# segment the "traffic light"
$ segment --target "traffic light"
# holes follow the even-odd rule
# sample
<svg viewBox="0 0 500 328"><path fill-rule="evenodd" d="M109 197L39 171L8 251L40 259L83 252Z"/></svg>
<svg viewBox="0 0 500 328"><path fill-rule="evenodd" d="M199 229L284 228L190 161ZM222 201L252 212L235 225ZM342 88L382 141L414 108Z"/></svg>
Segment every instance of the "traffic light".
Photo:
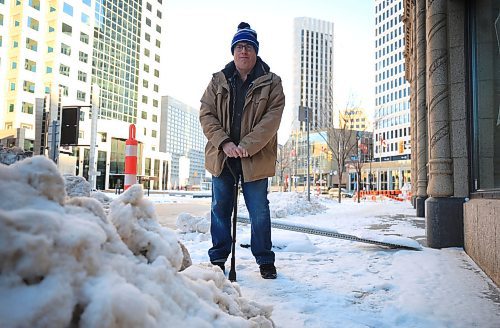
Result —
<svg viewBox="0 0 500 328"><path fill-rule="evenodd" d="M79 107L64 107L62 111L61 135L60 144L63 145L78 145L78 136L80 109Z"/></svg>
<svg viewBox="0 0 500 328"><path fill-rule="evenodd" d="M404 152L404 141L402 140L401 139L398 143L398 150L399 154L403 154Z"/></svg>

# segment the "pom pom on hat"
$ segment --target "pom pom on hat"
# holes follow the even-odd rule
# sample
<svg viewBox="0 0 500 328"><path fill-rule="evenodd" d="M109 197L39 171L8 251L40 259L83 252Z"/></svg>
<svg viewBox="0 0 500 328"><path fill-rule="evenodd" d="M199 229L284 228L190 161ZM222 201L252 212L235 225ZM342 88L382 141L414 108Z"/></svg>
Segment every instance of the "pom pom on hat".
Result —
<svg viewBox="0 0 500 328"><path fill-rule="evenodd" d="M241 22L238 26L238 29L232 40L231 47L231 53L234 54L234 49L237 43L240 42L246 42L252 45L254 48L257 55L259 48L259 43L257 39L257 34L255 30L251 29L251 28L249 24L245 22Z"/></svg>

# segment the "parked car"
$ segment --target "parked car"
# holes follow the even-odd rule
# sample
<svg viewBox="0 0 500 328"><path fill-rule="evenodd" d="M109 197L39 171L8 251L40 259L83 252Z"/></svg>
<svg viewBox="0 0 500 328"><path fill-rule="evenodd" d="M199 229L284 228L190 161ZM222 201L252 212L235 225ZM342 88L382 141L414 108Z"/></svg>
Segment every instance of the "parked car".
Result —
<svg viewBox="0 0 500 328"><path fill-rule="evenodd" d="M354 190L349 191L344 188L341 188L341 193L342 197L351 198L353 197L355 192L354 191Z"/></svg>

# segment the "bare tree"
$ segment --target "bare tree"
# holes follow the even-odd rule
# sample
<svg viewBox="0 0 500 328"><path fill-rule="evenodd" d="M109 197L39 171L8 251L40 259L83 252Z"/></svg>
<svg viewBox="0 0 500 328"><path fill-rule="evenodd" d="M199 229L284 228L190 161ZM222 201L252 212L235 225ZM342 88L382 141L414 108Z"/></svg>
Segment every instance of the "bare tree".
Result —
<svg viewBox="0 0 500 328"><path fill-rule="evenodd" d="M339 186L338 191L338 201L341 202L341 191L343 176L346 166L348 157L355 153L357 145L356 135L355 131L351 130L351 120L354 111L347 107L343 112L339 113L339 127L330 129L329 136L330 141L328 144L332 152L332 159L336 162L338 169Z"/></svg>

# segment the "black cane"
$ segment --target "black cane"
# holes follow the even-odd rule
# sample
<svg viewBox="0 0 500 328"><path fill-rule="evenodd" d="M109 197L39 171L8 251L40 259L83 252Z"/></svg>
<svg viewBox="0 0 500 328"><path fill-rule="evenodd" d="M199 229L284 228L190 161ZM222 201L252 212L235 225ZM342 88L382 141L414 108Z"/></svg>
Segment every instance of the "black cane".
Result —
<svg viewBox="0 0 500 328"><path fill-rule="evenodd" d="M232 175L234 179L234 201L233 208L232 231L232 248L231 267L228 278L232 282L236 282L235 256L236 234L237 213L238 199L238 195L239 191L238 188L239 178L232 169L229 163L226 162L228 168Z"/></svg>

